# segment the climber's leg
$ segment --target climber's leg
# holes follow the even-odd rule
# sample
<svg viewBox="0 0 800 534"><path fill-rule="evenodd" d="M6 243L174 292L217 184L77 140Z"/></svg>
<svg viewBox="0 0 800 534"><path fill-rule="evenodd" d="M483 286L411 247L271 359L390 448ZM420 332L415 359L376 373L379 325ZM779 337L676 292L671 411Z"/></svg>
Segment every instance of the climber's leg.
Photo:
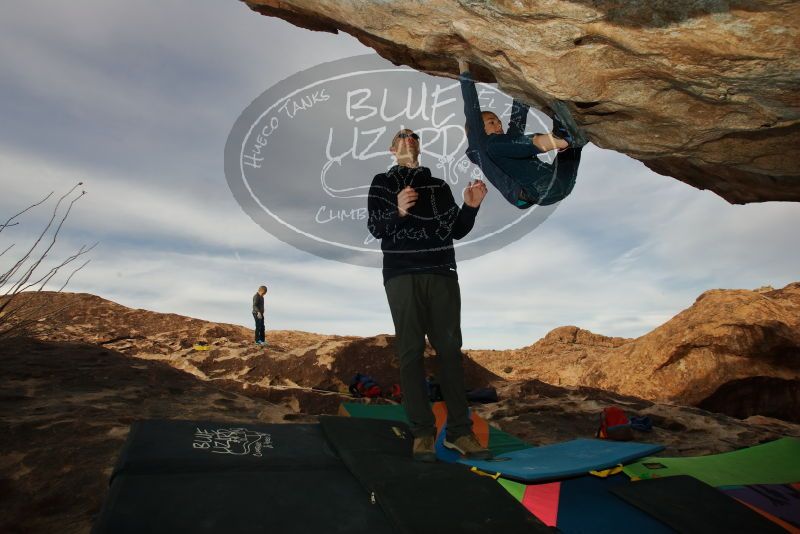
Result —
<svg viewBox="0 0 800 534"><path fill-rule="evenodd" d="M567 197L572 191L575 185L581 156L582 148L570 147L558 154L553 164L551 175L547 178L541 178L534 183L530 183L526 188L528 195L536 194L538 198L537 204L545 206L555 203Z"/></svg>
<svg viewBox="0 0 800 534"><path fill-rule="evenodd" d="M508 177L506 183L514 185L515 198L505 197L511 202L518 206L528 206L537 203L539 196L539 184L548 184L552 182L555 170L554 165L541 160L537 156L539 150L524 136L519 136L528 143L519 142L516 147L507 143L497 140L487 143L487 149L488 157L494 165L503 175ZM499 154L514 154L510 156L503 156ZM522 190L523 194L518 193Z"/></svg>

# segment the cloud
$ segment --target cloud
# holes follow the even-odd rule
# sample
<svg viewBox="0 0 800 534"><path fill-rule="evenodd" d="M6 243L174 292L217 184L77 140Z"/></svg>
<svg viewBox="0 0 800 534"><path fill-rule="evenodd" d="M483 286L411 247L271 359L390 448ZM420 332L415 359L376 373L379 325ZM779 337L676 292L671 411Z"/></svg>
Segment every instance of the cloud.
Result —
<svg viewBox="0 0 800 534"><path fill-rule="evenodd" d="M796 266L800 264L795 230L800 224L800 206L794 203L772 203L732 206L709 192L698 191L672 179L660 176L624 156L590 147L585 152L576 190L544 224L521 240L484 257L461 263L459 268L464 302L464 337L466 346L517 347L527 345L557 326L572 324L606 335L633 337L642 335L691 305L700 293L711 288L753 288L769 284L779 287L798 279ZM625 170L613 187L609 184L609 168Z"/></svg>
<svg viewBox="0 0 800 534"><path fill-rule="evenodd" d="M232 257L192 254L138 251L119 249L94 259L89 272L83 273L70 284L69 290L95 293L128 306L166 311L216 321L250 325L250 299L258 286L264 283L270 288L267 297L267 319L270 329L291 329L343 335L367 335L391 331L391 321L382 288L379 271L367 268L337 265L319 260L295 262L285 258L266 258L243 260Z"/></svg>
<svg viewBox="0 0 800 534"><path fill-rule="evenodd" d="M196 182L209 180L208 168L221 172L217 156L236 117L255 96L281 79L317 63L369 51L351 36L311 32L253 12L242 3L209 3L202 5L174 0L150 4L110 3L97 1L60 2L52 0L8 8L0 22L0 61L4 74L0 97L4 120L0 142L19 150L93 166L104 171L122 168L141 173L140 180L147 181L163 174L194 175Z"/></svg>

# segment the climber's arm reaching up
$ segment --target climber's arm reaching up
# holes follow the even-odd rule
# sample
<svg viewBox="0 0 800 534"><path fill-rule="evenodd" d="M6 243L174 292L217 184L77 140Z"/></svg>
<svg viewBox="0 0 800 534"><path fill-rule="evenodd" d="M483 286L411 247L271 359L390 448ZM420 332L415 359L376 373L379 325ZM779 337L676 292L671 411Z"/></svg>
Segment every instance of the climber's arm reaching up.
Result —
<svg viewBox="0 0 800 534"><path fill-rule="evenodd" d="M464 103L464 111L466 122L466 128L468 143L471 148L477 148L485 139L484 126L476 88L473 80L469 71L468 63L462 59L458 59L460 75L459 77Z"/></svg>

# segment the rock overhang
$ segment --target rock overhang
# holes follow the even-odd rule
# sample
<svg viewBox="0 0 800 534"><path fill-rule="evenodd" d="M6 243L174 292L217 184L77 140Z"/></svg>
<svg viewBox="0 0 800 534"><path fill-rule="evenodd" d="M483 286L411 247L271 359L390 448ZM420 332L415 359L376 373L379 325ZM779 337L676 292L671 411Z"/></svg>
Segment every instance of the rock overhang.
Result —
<svg viewBox="0 0 800 534"><path fill-rule="evenodd" d="M578 123L595 145L630 155L657 173L673 177L699 189L708 189L733 204L769 201L800 201L800 3L779 0L718 2L706 1L681 1L668 3L555 0L541 3L440 0L417 2L310 1L244 0L254 10L310 30L348 33L396 65L406 65L432 75L456 77L456 56L471 62L476 80L498 83L499 88L540 108L558 100L566 102Z"/></svg>

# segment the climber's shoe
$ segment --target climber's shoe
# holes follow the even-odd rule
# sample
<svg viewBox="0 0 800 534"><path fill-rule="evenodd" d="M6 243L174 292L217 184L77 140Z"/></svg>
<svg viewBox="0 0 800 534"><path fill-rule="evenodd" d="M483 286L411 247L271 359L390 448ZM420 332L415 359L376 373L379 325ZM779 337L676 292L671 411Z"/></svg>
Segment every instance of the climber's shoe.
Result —
<svg viewBox="0 0 800 534"><path fill-rule="evenodd" d="M571 148L581 148L587 144L588 140L575 122L566 104L562 101L556 100L552 106L554 113L552 116L553 122L553 132L556 136L560 137L568 142Z"/></svg>

